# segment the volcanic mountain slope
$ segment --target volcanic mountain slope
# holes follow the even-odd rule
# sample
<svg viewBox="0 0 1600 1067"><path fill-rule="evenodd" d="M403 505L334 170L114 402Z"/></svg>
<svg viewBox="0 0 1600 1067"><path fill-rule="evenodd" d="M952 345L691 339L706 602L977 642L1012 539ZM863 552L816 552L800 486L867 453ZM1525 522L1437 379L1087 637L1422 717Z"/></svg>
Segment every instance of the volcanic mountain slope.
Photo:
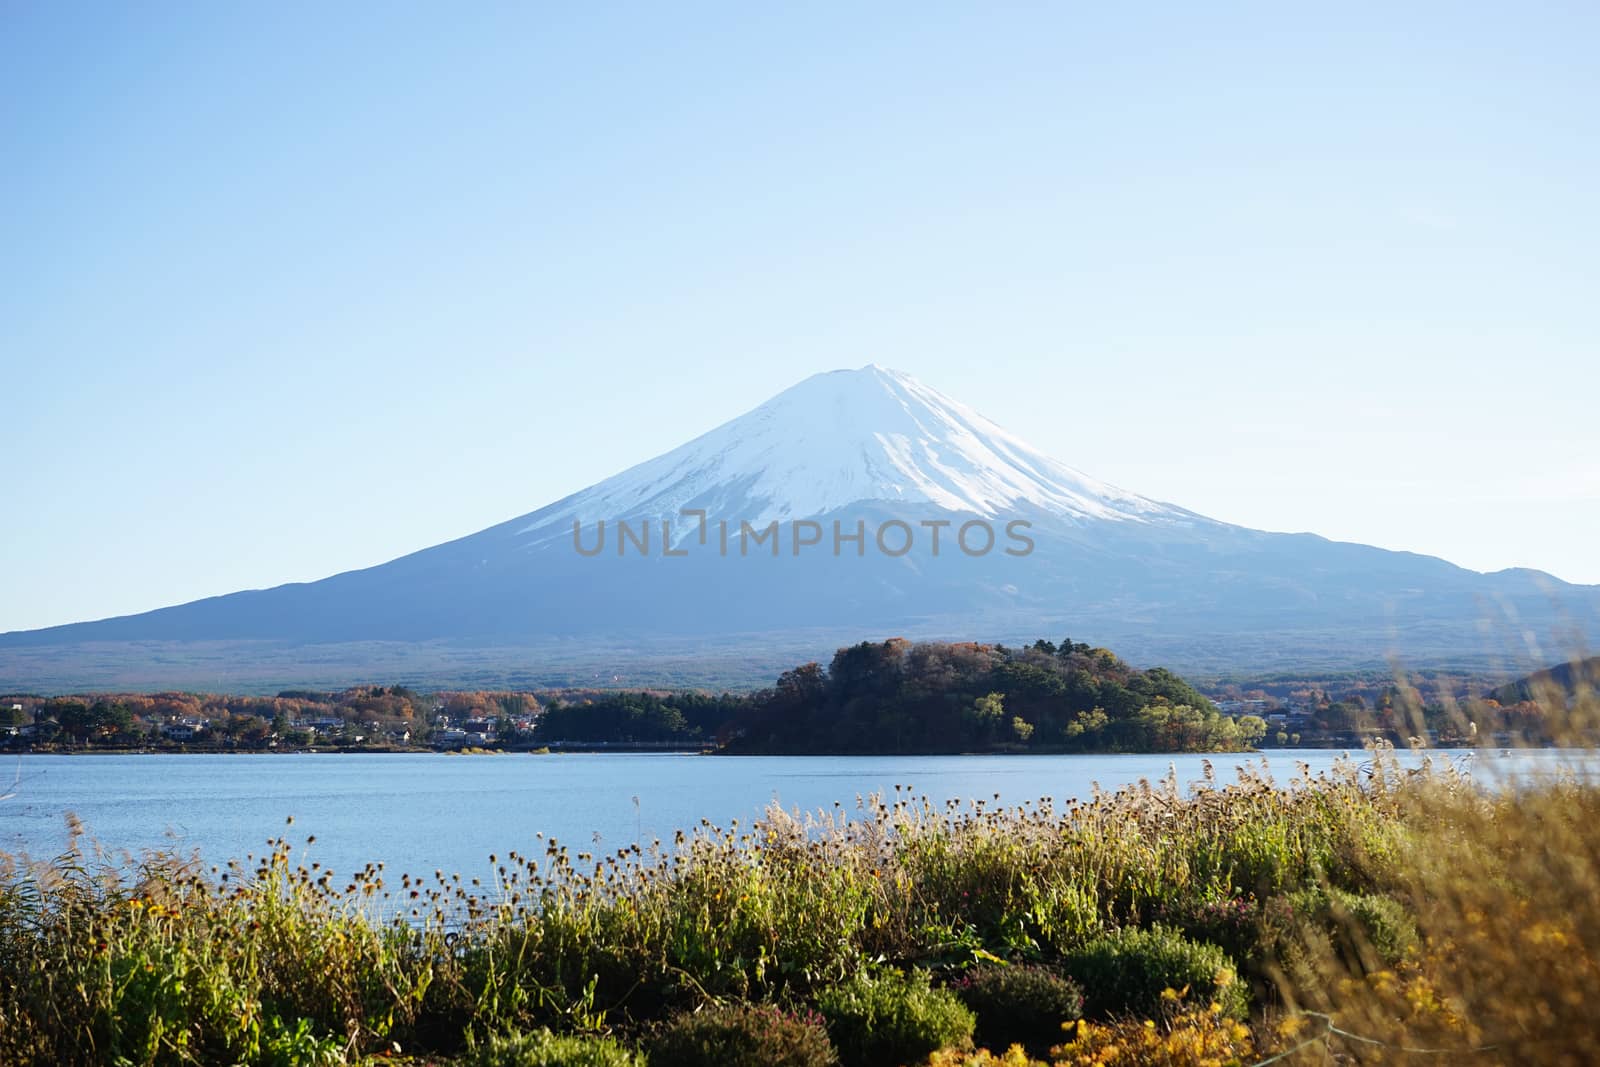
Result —
<svg viewBox="0 0 1600 1067"><path fill-rule="evenodd" d="M1012 640L1065 633L1178 665L1261 670L1278 664L1369 663L1394 653L1417 663L1504 653L1506 632L1552 646L1600 632L1600 587L1572 586L1536 571L1471 572L1435 558L1233 526L1108 485L1037 451L972 409L896 371L872 366L812 376L748 413L679 447L560 501L478 533L373 567L309 583L238 593L127 617L0 635L0 682L25 683L47 663L59 674L107 657L124 664L144 646L182 661L186 651L226 641L230 669L270 652L278 677L295 677L295 663L329 656L357 664L367 643L384 642L384 671L404 670L408 647L451 648L485 671L500 657L605 643L608 656L648 655L658 644L709 654L756 642L824 655L838 642L890 634Z"/></svg>

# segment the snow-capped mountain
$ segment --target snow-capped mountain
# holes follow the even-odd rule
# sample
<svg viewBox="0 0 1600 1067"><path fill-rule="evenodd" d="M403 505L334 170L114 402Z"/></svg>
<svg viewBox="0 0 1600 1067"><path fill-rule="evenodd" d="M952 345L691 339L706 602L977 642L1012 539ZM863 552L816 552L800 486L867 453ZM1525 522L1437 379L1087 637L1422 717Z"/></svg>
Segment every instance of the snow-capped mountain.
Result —
<svg viewBox="0 0 1600 1067"><path fill-rule="evenodd" d="M1052 459L967 406L897 371L873 365L811 376L749 412L665 454L634 467L535 514L520 531L536 543L548 536L570 537L570 522L644 518L675 520L683 509L699 508L756 524L824 515L859 504L926 505L947 511L993 517L1014 512L1021 506L1067 520L1143 521L1187 517L1187 513L1111 486ZM690 536L680 522L680 537Z"/></svg>
<svg viewBox="0 0 1600 1067"><path fill-rule="evenodd" d="M272 678L339 677L456 679L539 675L540 662L589 656L599 677L655 680L648 665L671 659L677 682L696 679L694 664L765 648L782 662L829 654L838 643L894 634L1011 641L1068 635L1114 647L1137 662L1238 669L1350 665L1398 655L1413 663L1525 653L1531 640L1558 654L1600 634L1600 587L1572 586L1535 571L1472 572L1432 557L1233 526L1108 485L1041 453L977 412L899 372L870 366L810 377L746 414L581 492L478 533L370 568L309 583L238 593L126 617L0 636L0 689L47 684L198 684L198 680Z"/></svg>

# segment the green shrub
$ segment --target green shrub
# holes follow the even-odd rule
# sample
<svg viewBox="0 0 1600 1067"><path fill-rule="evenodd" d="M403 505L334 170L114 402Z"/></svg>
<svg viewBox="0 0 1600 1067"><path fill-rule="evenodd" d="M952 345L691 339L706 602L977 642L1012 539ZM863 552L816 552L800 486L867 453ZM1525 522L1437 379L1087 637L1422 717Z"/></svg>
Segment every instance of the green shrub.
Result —
<svg viewBox="0 0 1600 1067"><path fill-rule="evenodd" d="M301 1019L291 1028L280 1018L274 1015L264 1024L259 1061L266 1067L329 1067L346 1063L342 1041L332 1036L317 1037L309 1020Z"/></svg>
<svg viewBox="0 0 1600 1067"><path fill-rule="evenodd" d="M1263 921L1261 905L1254 896L1234 897L1218 900L1204 900L1184 895L1153 907L1151 918L1154 924L1174 928L1190 940L1215 945L1223 949L1240 968L1247 968L1249 962L1260 957L1263 949L1262 934Z"/></svg>
<svg viewBox="0 0 1600 1067"><path fill-rule="evenodd" d="M1065 967L1083 986L1091 1013L1098 1016L1126 1013L1150 1017L1162 1012L1162 993L1168 989L1185 991L1191 1000L1217 1002L1228 1016L1238 1018L1246 1014L1247 994L1229 957L1218 946L1190 941L1171 928L1158 926L1147 929L1123 928L1093 940L1068 956Z"/></svg>
<svg viewBox="0 0 1600 1067"><path fill-rule="evenodd" d="M982 965L953 984L952 989L977 1016L976 1038L981 1045L1004 1049L1015 1042L1040 1049L1058 1043L1063 1039L1062 1024L1081 1018L1084 997L1081 989L1075 982L1045 967L1030 965Z"/></svg>
<svg viewBox="0 0 1600 1067"><path fill-rule="evenodd" d="M1287 898L1294 916L1300 925L1299 938L1312 938L1322 952L1335 949L1354 967L1383 966L1395 963L1419 942L1415 920L1399 901L1385 895L1356 893L1330 887L1317 886L1296 892ZM1304 947L1291 944L1280 947L1280 953L1291 958L1306 951Z"/></svg>
<svg viewBox="0 0 1600 1067"><path fill-rule="evenodd" d="M578 1035L556 1035L547 1030L492 1036L484 1043L473 1046L461 1061L462 1067L645 1067L645 1058L608 1038Z"/></svg>
<svg viewBox="0 0 1600 1067"><path fill-rule="evenodd" d="M952 991L931 987L927 971L887 971L875 974L859 973L840 985L824 990L817 999L818 1007L827 1021L828 1029L846 1067L884 1067L919 1061L941 1048L970 1046L975 1025L974 1015Z"/></svg>
<svg viewBox="0 0 1600 1067"><path fill-rule="evenodd" d="M796 1015L771 1006L730 1005L712 1007L672 1019L653 1044L650 1059L652 1067L697 1067L714 1064L724 1067L831 1067L839 1062L821 1018L814 1011Z"/></svg>
<svg viewBox="0 0 1600 1067"><path fill-rule="evenodd" d="M1402 904L1391 897L1378 894L1356 894L1335 890L1330 893L1330 913L1336 921L1343 919L1351 933L1357 932L1385 964L1398 960L1417 944L1418 936L1415 921Z"/></svg>

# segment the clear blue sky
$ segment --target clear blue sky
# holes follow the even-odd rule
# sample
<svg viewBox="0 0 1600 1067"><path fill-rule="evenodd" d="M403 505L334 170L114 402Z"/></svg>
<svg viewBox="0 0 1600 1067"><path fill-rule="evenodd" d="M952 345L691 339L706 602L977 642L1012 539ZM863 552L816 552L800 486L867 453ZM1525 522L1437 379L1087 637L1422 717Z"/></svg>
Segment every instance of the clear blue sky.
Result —
<svg viewBox="0 0 1600 1067"><path fill-rule="evenodd" d="M1054 5L6 4L0 9L0 631L98 617L369 565L533 509L738 414L809 373L874 361L909 371L1092 475L1232 522L1430 552L1478 569L1531 564L1571 580L1600 582L1600 75L1600 4Z"/></svg>

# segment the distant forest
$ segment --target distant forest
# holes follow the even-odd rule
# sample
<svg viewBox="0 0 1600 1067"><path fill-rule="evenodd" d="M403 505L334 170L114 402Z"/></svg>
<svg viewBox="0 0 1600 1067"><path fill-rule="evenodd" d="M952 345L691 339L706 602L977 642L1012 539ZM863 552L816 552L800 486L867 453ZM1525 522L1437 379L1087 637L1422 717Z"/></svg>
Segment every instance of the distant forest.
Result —
<svg viewBox="0 0 1600 1067"><path fill-rule="evenodd" d="M928 753L984 751L1058 751L1221 752L1253 747L1265 737L1266 723L1257 716L1227 717L1183 679L1165 669L1134 670L1108 650L1068 640L1058 644L1042 640L1024 649L973 643L917 643L893 639L841 648L827 666L812 662L783 673L774 685L745 696L632 692L598 695L582 703L553 703L544 709L534 733L538 742L660 742L701 740L732 753Z"/></svg>

